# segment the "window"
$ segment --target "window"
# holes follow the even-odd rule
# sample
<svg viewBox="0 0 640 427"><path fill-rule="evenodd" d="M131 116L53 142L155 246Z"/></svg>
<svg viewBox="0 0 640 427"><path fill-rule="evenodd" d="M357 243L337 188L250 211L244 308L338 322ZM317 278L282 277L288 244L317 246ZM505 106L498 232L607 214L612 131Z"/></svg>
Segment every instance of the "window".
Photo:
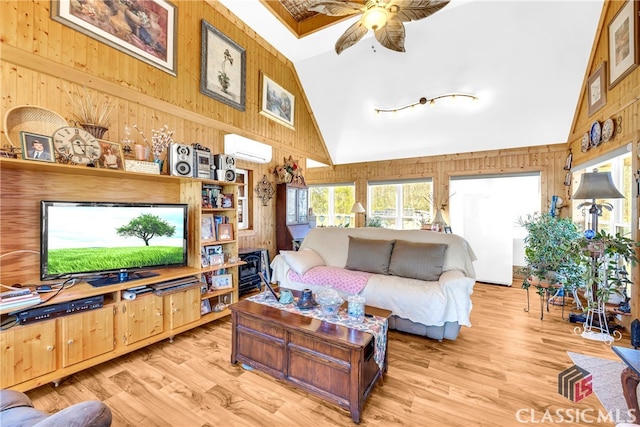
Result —
<svg viewBox="0 0 640 427"><path fill-rule="evenodd" d="M239 230L246 230L250 228L251 224L250 211L251 213L250 202L248 199L248 195L251 187L250 176L250 171L242 169L236 169L236 183L239 183L238 190L237 205L238 227Z"/></svg>
<svg viewBox="0 0 640 427"><path fill-rule="evenodd" d="M335 185L315 185L309 186L310 207L312 210L316 220L316 226L321 227L331 226L344 227L353 227L355 224L354 215L351 210L355 201L355 184L337 184Z"/></svg>
<svg viewBox="0 0 640 427"><path fill-rule="evenodd" d="M429 198L433 190L432 179L428 179L408 181L374 182L368 184L368 225L379 226L386 228L401 229L419 229L423 223L430 223L433 218L433 211Z"/></svg>

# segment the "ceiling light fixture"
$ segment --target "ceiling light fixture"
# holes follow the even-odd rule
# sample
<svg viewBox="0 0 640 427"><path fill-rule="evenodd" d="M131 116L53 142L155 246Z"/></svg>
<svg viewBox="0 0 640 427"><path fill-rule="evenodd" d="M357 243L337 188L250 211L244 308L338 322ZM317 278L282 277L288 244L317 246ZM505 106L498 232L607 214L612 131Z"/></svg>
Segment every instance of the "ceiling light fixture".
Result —
<svg viewBox="0 0 640 427"><path fill-rule="evenodd" d="M366 28L370 30L376 30L382 28L386 25L388 18L387 13L384 7L375 6L368 9L363 15L362 21Z"/></svg>
<svg viewBox="0 0 640 427"><path fill-rule="evenodd" d="M374 108L375 113L380 113L382 112L387 113L395 113L400 111L420 105L428 104L434 106L437 100L448 98L455 100L459 98L469 99L474 101L478 100L478 97L472 94L464 93L449 93L430 98L422 97L416 102L411 104L400 107L388 109L380 108Z"/></svg>

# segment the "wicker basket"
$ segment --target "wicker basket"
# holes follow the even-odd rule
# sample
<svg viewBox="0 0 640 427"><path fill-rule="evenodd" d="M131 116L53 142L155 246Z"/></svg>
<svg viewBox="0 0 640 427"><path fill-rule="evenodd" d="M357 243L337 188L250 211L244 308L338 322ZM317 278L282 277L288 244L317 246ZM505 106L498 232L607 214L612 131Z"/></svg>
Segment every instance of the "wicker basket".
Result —
<svg viewBox="0 0 640 427"><path fill-rule="evenodd" d="M48 136L52 136L56 130L62 127L68 126L67 121L57 113L42 107L24 105L14 107L7 111L5 115L4 122L5 135L12 146L17 147L21 147L20 136L20 132L23 131Z"/></svg>

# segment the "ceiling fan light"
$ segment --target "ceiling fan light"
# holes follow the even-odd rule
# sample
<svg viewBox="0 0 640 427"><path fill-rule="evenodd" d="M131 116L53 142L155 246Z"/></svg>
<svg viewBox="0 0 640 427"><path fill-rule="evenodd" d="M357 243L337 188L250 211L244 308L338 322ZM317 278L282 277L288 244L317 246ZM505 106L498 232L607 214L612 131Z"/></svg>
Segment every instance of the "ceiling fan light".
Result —
<svg viewBox="0 0 640 427"><path fill-rule="evenodd" d="M387 13L385 9L381 7L372 7L365 12L363 16L363 23L368 29L372 30L376 30L385 26L387 22L388 18Z"/></svg>

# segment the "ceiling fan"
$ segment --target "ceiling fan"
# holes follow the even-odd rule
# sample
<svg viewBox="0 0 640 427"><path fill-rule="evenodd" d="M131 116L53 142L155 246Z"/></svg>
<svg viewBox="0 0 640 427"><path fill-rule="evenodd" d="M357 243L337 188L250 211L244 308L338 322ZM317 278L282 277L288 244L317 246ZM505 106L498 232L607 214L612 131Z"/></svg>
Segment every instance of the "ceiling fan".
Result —
<svg viewBox="0 0 640 427"><path fill-rule="evenodd" d="M351 1L317 1L310 6L309 10L331 16L343 16L363 13L360 20L348 28L335 44L336 53L339 54L356 43L367 33L369 29L373 30L376 38L381 45L391 50L404 52L405 29L403 22L414 21L430 16L447 5L450 0L391 0L387 2L383 0L367 0L365 5Z"/></svg>

